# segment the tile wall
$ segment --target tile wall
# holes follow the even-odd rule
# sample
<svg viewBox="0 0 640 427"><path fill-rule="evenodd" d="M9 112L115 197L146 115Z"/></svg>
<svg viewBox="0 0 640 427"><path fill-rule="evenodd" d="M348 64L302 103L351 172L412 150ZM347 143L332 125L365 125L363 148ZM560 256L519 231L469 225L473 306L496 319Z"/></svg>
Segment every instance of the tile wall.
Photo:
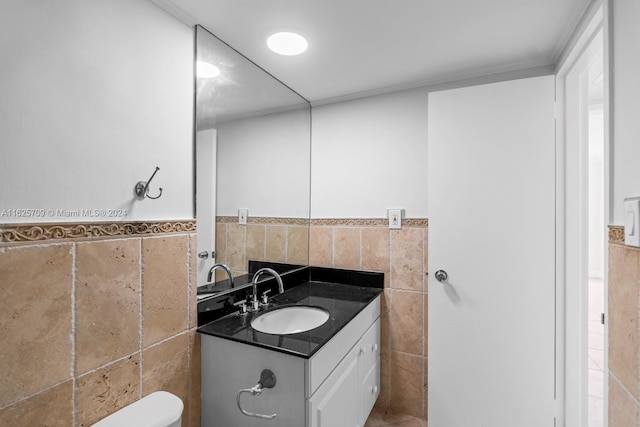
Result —
<svg viewBox="0 0 640 427"><path fill-rule="evenodd" d="M309 257L308 242L309 219L262 217L250 217L247 225L239 225L237 217L217 216L216 221L216 262L221 262L227 264L235 275L247 274L248 260L279 262L283 263L307 265ZM216 270L216 280L223 280L227 278L225 272L221 270Z"/></svg>
<svg viewBox="0 0 640 427"><path fill-rule="evenodd" d="M167 390L179 396L185 404L182 426L199 426L200 410L200 342L196 329L195 288L195 258L196 245L195 222L165 223L159 228L147 224L74 225L59 227L69 232L55 232L54 227L44 226L13 232L0 224L0 332L2 339L0 350L0 426L86 426L156 390ZM84 235L75 233L84 228Z"/></svg>
<svg viewBox="0 0 640 427"><path fill-rule="evenodd" d="M375 407L378 411L404 414L426 419L427 409L427 312L428 303L427 282L427 251L428 231L426 219L405 219L402 230L389 230L387 220L365 219L313 219L310 225L310 265L381 271L385 273L385 289L382 301L381 330L381 393Z"/></svg>
<svg viewBox="0 0 640 427"><path fill-rule="evenodd" d="M608 302L609 311L608 328L608 363L609 411L608 415L609 427L640 426L640 307L640 249L624 245L624 227L611 226L609 232L609 257Z"/></svg>

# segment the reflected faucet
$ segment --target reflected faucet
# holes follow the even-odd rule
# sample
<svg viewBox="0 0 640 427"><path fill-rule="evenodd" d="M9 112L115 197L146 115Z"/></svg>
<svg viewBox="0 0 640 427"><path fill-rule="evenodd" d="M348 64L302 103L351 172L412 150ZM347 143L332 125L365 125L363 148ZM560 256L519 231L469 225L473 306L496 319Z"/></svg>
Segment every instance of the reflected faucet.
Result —
<svg viewBox="0 0 640 427"><path fill-rule="evenodd" d="M216 269L220 268L224 270L227 274L229 278L231 287L233 288L234 284L234 278L232 273L228 266L222 263L217 263L211 267L208 273L207 279L207 283L211 283L213 278L213 274Z"/></svg>
<svg viewBox="0 0 640 427"><path fill-rule="evenodd" d="M254 275L252 280L253 292L251 304L252 311L258 311L259 307L257 292L257 285L259 277L264 274L269 274L273 276L276 280L278 284L279 294L283 293L284 289L282 280L279 274L274 270L270 268L262 268L257 271Z"/></svg>

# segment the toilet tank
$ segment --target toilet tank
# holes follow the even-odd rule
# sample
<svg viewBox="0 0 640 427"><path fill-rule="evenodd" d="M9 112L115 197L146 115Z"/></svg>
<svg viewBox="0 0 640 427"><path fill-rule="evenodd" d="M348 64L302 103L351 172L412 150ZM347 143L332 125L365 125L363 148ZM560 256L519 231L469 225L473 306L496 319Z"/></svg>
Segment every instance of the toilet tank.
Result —
<svg viewBox="0 0 640 427"><path fill-rule="evenodd" d="M181 423L181 418L184 406L182 400L176 396L166 391L157 391L115 412L93 425L92 427L180 427Z"/></svg>

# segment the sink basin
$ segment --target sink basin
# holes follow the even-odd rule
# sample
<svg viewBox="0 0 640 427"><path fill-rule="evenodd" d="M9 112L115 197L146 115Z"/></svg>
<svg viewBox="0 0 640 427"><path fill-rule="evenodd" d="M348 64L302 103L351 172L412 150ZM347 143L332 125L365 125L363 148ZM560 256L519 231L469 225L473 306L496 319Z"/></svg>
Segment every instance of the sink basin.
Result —
<svg viewBox="0 0 640 427"><path fill-rule="evenodd" d="M256 330L264 333L282 335L304 332L318 327L325 323L329 318L329 313L325 310L319 307L303 306L288 306L269 311L255 318L251 322L251 326Z"/></svg>

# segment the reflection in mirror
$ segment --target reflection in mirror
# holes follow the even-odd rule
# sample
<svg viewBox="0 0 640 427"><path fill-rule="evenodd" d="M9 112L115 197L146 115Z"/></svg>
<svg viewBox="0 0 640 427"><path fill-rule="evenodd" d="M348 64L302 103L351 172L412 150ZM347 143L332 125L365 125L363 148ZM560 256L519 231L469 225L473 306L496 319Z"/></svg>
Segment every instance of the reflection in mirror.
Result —
<svg viewBox="0 0 640 427"><path fill-rule="evenodd" d="M236 288L250 282L252 273L267 264L281 273L309 263L310 152L311 108L306 100L200 26L196 26L196 189L196 212L198 223L198 295L227 290L230 284L224 269L216 269L214 284L207 284L207 273L215 263L224 263L232 270Z"/></svg>

